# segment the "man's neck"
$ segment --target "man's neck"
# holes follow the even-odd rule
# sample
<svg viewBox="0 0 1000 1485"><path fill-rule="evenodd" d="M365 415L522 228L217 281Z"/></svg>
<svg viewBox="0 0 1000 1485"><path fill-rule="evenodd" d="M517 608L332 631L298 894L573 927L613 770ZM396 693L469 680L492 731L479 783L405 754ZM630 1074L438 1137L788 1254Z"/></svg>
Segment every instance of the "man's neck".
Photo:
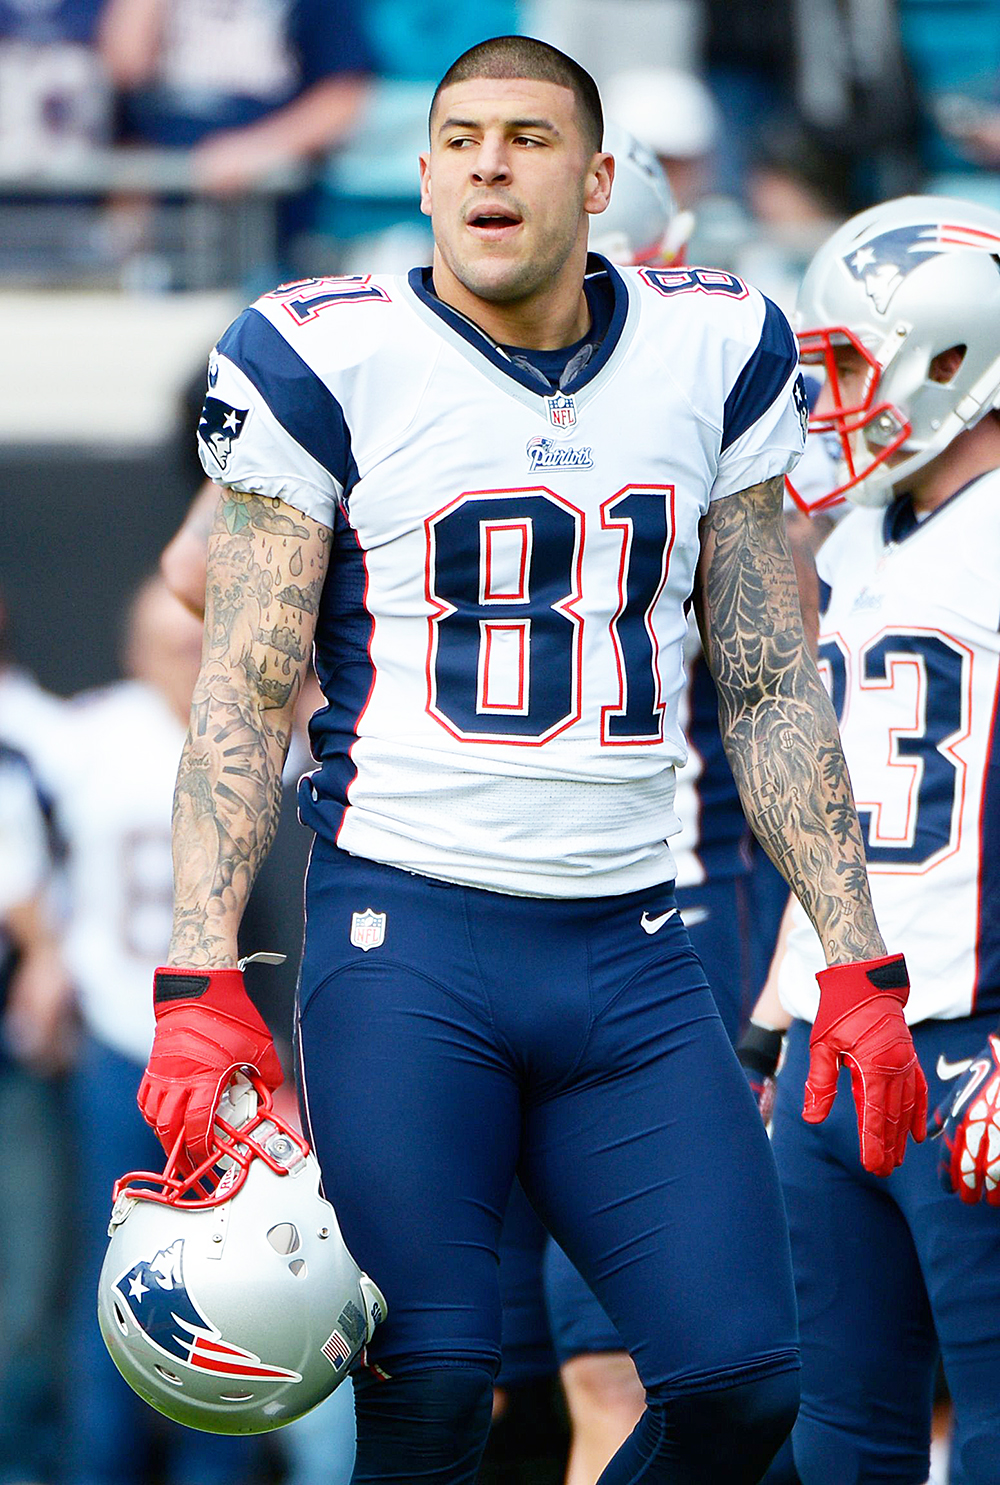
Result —
<svg viewBox="0 0 1000 1485"><path fill-rule="evenodd" d="M438 298L476 324L494 343L536 350L555 350L573 345L585 336L591 325L591 315L581 279L575 276L564 285L558 285L523 300L503 302L485 300L468 289L452 271L436 249L432 269L434 290Z"/></svg>
<svg viewBox="0 0 1000 1485"><path fill-rule="evenodd" d="M973 428L958 435L944 451L918 472L910 489L911 500L916 513L931 513L960 489L981 475L1000 467L1000 422L989 414Z"/></svg>

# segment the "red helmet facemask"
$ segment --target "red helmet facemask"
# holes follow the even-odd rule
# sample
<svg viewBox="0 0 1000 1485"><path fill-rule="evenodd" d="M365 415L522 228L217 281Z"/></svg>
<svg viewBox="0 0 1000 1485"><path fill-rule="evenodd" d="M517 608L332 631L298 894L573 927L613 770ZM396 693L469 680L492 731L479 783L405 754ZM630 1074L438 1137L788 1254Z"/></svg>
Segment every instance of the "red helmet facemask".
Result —
<svg viewBox="0 0 1000 1485"><path fill-rule="evenodd" d="M835 506L904 444L912 435L912 425L899 409L887 401L876 401L876 395L882 370L880 363L846 326L800 331L797 336L802 364L823 366L826 380L825 411L810 414L808 429L810 435L835 435L841 471L848 475L837 486L821 496L810 499L799 493L790 477L785 477L789 492L800 509L810 514ZM836 353L848 344L869 367L860 400L845 402ZM877 429L878 437L875 448L864 435L869 428Z"/></svg>
<svg viewBox="0 0 1000 1485"><path fill-rule="evenodd" d="M183 1148L183 1134L179 1136L162 1172L132 1171L117 1179L113 1189L113 1203L122 1198L150 1201L187 1210L211 1208L231 1199L245 1182L252 1160L259 1159L278 1175L286 1175L290 1167L309 1154L309 1146L302 1136L273 1110L269 1089L255 1077L252 1082L257 1098L256 1112L237 1128L217 1112L213 1128L213 1147L207 1158L193 1167Z"/></svg>

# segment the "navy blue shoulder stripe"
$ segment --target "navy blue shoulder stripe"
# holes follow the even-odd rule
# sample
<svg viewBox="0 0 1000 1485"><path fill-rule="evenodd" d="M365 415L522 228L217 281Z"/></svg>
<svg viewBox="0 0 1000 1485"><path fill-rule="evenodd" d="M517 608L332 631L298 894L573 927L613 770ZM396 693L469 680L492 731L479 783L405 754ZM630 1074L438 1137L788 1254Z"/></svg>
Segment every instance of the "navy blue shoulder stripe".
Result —
<svg viewBox="0 0 1000 1485"><path fill-rule="evenodd" d="M786 318L772 302L764 297L765 315L758 345L740 373L725 402L721 447L723 451L738 439L767 411L790 377L798 362L798 347Z"/></svg>
<svg viewBox="0 0 1000 1485"><path fill-rule="evenodd" d="M821 616L825 615L829 608L832 595L832 588L830 584L820 577L818 580L818 609Z"/></svg>
<svg viewBox="0 0 1000 1485"><path fill-rule="evenodd" d="M326 385L261 313L251 306L225 331L216 348L247 376L281 426L347 491L359 477L351 449L350 431L340 404Z"/></svg>

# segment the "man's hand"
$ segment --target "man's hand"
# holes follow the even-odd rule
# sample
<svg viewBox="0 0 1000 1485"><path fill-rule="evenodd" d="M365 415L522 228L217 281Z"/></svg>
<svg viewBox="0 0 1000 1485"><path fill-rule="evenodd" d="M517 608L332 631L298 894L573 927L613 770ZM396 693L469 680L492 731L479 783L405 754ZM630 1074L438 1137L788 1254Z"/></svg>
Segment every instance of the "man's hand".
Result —
<svg viewBox="0 0 1000 1485"><path fill-rule="evenodd" d="M944 1188L959 1195L963 1202L974 1204L984 1197L988 1204L1000 1207L1000 1035L989 1036L988 1045L972 1060L967 1071L950 1095L937 1108L932 1119L932 1134L943 1139L938 1171Z"/></svg>
<svg viewBox="0 0 1000 1485"><path fill-rule="evenodd" d="M232 1073L249 1067L271 1091L281 1083L283 1075L269 1030L246 994L242 971L236 968L207 970L160 968L154 974L154 1007L156 1027L150 1058L137 1095L140 1109L169 1155L181 1133L186 1154L197 1163L206 1158L215 1110Z"/></svg>
<svg viewBox="0 0 1000 1485"><path fill-rule="evenodd" d="M764 1125L769 1126L772 1116L776 1089L775 1078L784 1039L782 1031L766 1027L751 1020L736 1048L737 1055L755 1097Z"/></svg>
<svg viewBox="0 0 1000 1485"><path fill-rule="evenodd" d="M821 1123L827 1116L835 1098L839 1066L850 1066L853 1095L858 1117L861 1159L865 1170L887 1177L902 1161L908 1132L919 1142L926 1136L927 1088L902 1011L910 988L903 955L835 965L819 973L820 1002L810 1041L810 1062L802 1117L809 1123Z"/></svg>

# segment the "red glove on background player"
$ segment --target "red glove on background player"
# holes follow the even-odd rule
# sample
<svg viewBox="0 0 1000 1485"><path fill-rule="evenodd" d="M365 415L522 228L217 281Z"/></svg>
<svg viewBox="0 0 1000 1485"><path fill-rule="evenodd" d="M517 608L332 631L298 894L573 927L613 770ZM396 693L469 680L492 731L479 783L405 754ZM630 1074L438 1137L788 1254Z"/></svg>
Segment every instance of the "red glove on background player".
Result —
<svg viewBox="0 0 1000 1485"><path fill-rule="evenodd" d="M939 1162L939 1172L944 1189L959 1195L964 1202L972 1204L984 1197L988 1204L1000 1207L1000 1035L991 1034L986 1047L970 1062L969 1069L934 1113L933 1133L942 1137L943 1146Z"/></svg>
<svg viewBox="0 0 1000 1485"><path fill-rule="evenodd" d="M821 1123L827 1116L835 1098L839 1068L844 1064L850 1067L853 1095L858 1117L861 1159L865 1170L885 1177L902 1161L908 1132L918 1141L925 1139L927 1116L927 1087L903 1013L910 986L902 954L832 966L817 974L821 998L810 1041L810 1062L802 1117L809 1123Z"/></svg>
<svg viewBox="0 0 1000 1485"><path fill-rule="evenodd" d="M209 1154L209 1138L217 1104L232 1074L249 1067L272 1092L284 1078L269 1030L246 993L242 971L238 968L207 970L159 968L154 973L154 1007L156 1026L150 1057L136 1097L141 1111L169 1155L182 1132L184 1149L196 1163Z"/></svg>

